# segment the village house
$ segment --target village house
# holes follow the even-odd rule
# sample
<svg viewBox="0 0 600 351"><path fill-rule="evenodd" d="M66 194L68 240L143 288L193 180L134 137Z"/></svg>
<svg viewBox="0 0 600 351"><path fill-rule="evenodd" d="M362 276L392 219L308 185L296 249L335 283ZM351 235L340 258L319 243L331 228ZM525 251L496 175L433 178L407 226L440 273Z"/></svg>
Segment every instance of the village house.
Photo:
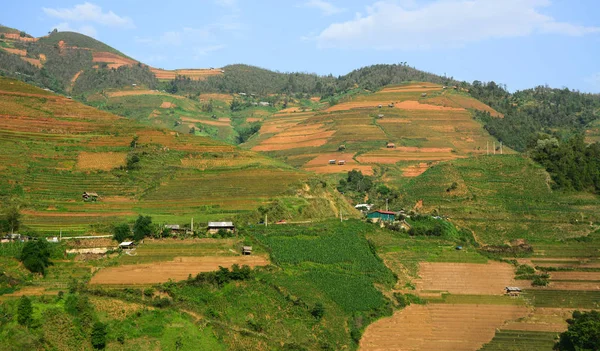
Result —
<svg viewBox="0 0 600 351"><path fill-rule="evenodd" d="M346 163L346 161L344 160L340 160L336 163L339 165L345 165Z"/></svg>
<svg viewBox="0 0 600 351"><path fill-rule="evenodd" d="M216 234L221 230L223 230L227 232L231 232L231 233L235 232L235 227L233 223L234 222L209 222L208 225L208 233L211 234Z"/></svg>
<svg viewBox="0 0 600 351"><path fill-rule="evenodd" d="M334 159L330 159L328 163L332 165L335 165L336 164L336 160Z"/></svg>
<svg viewBox="0 0 600 351"><path fill-rule="evenodd" d="M183 228L180 227L180 225L170 224L164 226L165 229L170 229L171 233L176 234L186 234L187 232L187 230Z"/></svg>
<svg viewBox="0 0 600 351"><path fill-rule="evenodd" d="M392 211L377 210L373 212L368 214L367 217L369 219L373 222L376 223L381 221L392 222L395 220L396 213Z"/></svg>
<svg viewBox="0 0 600 351"><path fill-rule="evenodd" d="M123 242L118 245L118 246L120 249L129 250L134 249L136 245L135 244L135 243L131 241L126 241L128 242Z"/></svg>
<svg viewBox="0 0 600 351"><path fill-rule="evenodd" d="M391 149L395 148L396 147L394 143L387 143L386 146L386 148Z"/></svg>
<svg viewBox="0 0 600 351"><path fill-rule="evenodd" d="M252 251L252 246L242 246L242 255L251 255Z"/></svg>

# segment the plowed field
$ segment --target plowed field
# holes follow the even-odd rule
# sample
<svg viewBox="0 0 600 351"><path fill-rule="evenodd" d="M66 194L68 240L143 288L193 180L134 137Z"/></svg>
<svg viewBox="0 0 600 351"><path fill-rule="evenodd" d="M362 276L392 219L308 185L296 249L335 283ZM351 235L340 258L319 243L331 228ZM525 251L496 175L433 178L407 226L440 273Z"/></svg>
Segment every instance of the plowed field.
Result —
<svg viewBox="0 0 600 351"><path fill-rule="evenodd" d="M206 272L218 270L220 266L225 267L230 267L234 264L243 265L247 265L251 267L268 265L269 261L265 257L259 256L216 256L212 257L177 257L173 261L148 264L128 265L106 268L101 270L91 279L90 284L105 285L124 285L149 284L166 282L170 279L175 281L187 279L190 274L193 276L201 272Z"/></svg>
<svg viewBox="0 0 600 351"><path fill-rule="evenodd" d="M118 167L124 165L126 160L127 154L123 152L80 152L78 157L77 168L81 169L98 170L103 170L107 171Z"/></svg>
<svg viewBox="0 0 600 351"><path fill-rule="evenodd" d="M402 351L431 351L454 350L458 351L477 350L494 337L496 329L500 327L507 321L522 317L527 314L527 308L520 306L469 305L454 305L440 304L418 305L413 304L402 310L397 312L391 317L382 319L368 326L360 342L360 351L369 351L393 350Z"/></svg>

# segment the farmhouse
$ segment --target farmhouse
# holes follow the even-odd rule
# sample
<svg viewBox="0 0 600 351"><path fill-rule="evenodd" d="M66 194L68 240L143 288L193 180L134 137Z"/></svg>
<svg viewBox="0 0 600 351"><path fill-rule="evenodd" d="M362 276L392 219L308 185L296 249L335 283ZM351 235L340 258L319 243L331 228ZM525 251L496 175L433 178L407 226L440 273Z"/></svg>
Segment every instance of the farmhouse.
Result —
<svg viewBox="0 0 600 351"><path fill-rule="evenodd" d="M219 230L223 230L227 232L235 232L235 227L233 223L234 222L209 222L208 225L208 233L211 234L215 234L219 232Z"/></svg>
<svg viewBox="0 0 600 351"><path fill-rule="evenodd" d="M97 200L99 196L97 193L93 192L84 192L82 195L83 200L86 201L97 201Z"/></svg>
<svg viewBox="0 0 600 351"><path fill-rule="evenodd" d="M334 159L332 159L327 162L330 164L335 165L336 164L336 160Z"/></svg>
<svg viewBox="0 0 600 351"><path fill-rule="evenodd" d="M387 143L386 146L386 148L392 149L397 147L395 145L394 143Z"/></svg>
<svg viewBox="0 0 600 351"><path fill-rule="evenodd" d="M252 246L243 246L241 252L242 250L242 255L251 255L252 251Z"/></svg>
<svg viewBox="0 0 600 351"><path fill-rule="evenodd" d="M339 165L345 165L346 163L346 161L344 160L340 160L336 163Z"/></svg>
<svg viewBox="0 0 600 351"><path fill-rule="evenodd" d="M186 230L185 229L180 227L180 225L170 224L166 224L168 225L164 225L165 230L166 229L170 229L172 233L181 234L185 234L186 232Z"/></svg>
<svg viewBox="0 0 600 351"><path fill-rule="evenodd" d="M135 243L130 241L126 241L128 242L124 242L120 243L118 247L122 249L129 250L135 248Z"/></svg>
<svg viewBox="0 0 600 351"><path fill-rule="evenodd" d="M376 222L383 221L388 221L393 222L395 219L395 212L391 211L377 210L367 215L367 218L376 223Z"/></svg>
<svg viewBox="0 0 600 351"><path fill-rule="evenodd" d="M521 292L521 289L517 287L505 287L506 294L510 296L519 296Z"/></svg>

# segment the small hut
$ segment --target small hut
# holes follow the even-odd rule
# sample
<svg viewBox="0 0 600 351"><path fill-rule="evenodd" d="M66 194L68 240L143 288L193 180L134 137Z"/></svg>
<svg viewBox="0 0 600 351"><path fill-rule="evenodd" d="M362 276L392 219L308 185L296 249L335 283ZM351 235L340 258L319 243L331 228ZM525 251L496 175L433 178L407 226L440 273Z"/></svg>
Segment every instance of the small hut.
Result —
<svg viewBox="0 0 600 351"><path fill-rule="evenodd" d="M386 146L386 148L391 149L397 148L395 147L397 146L393 143L387 143Z"/></svg>
<svg viewBox="0 0 600 351"><path fill-rule="evenodd" d="M135 243L131 241L126 241L128 242L124 242L120 243L118 247L121 249L128 250L134 249L135 247Z"/></svg>
<svg viewBox="0 0 600 351"><path fill-rule="evenodd" d="M427 95L427 93L423 93L422 92L421 97L426 97Z"/></svg>
<svg viewBox="0 0 600 351"><path fill-rule="evenodd" d="M345 165L346 163L346 161L344 160L340 160L336 163L339 165Z"/></svg>
<svg viewBox="0 0 600 351"><path fill-rule="evenodd" d="M379 119L381 119L385 116L382 114L378 114L377 117Z"/></svg>
<svg viewBox="0 0 600 351"><path fill-rule="evenodd" d="M331 165L335 165L336 164L336 160L334 159L332 159L327 162Z"/></svg>
<svg viewBox="0 0 600 351"><path fill-rule="evenodd" d="M242 251L241 249L242 255L251 255L252 253L252 246L242 246Z"/></svg>
<svg viewBox="0 0 600 351"><path fill-rule="evenodd" d="M96 201L97 201L99 196L97 193L93 192L84 192L82 195L83 200L87 202Z"/></svg>
<svg viewBox="0 0 600 351"><path fill-rule="evenodd" d="M513 296L519 296L521 292L521 289L517 287L505 287L506 295Z"/></svg>
<svg viewBox="0 0 600 351"><path fill-rule="evenodd" d="M233 223L234 222L209 222L208 225L208 233L211 234L215 234L222 230L226 232L229 232L234 233L235 231L235 227Z"/></svg>

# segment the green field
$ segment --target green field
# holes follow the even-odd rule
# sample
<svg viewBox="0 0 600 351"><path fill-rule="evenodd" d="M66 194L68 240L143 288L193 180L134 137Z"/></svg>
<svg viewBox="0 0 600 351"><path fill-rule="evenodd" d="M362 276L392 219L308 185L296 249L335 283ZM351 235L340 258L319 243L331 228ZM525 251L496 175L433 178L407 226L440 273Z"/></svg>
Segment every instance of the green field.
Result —
<svg viewBox="0 0 600 351"><path fill-rule="evenodd" d="M433 167L419 177L409 182L403 190L405 208L411 208L419 200L423 200L424 211L437 211L441 214L450 217L452 222L472 230L479 242L489 244L497 244L516 239L526 239L533 243L541 243L582 236L594 231L597 225L591 225L599 220L597 208L600 204L600 200L594 194L580 193L571 193L551 190L546 172L532 161L518 155L493 155L452 161ZM452 183L457 183L457 189L447 192Z"/></svg>
<svg viewBox="0 0 600 351"><path fill-rule="evenodd" d="M482 347L479 351L547 351L552 350L558 333L546 332L526 331L498 330L493 340Z"/></svg>

